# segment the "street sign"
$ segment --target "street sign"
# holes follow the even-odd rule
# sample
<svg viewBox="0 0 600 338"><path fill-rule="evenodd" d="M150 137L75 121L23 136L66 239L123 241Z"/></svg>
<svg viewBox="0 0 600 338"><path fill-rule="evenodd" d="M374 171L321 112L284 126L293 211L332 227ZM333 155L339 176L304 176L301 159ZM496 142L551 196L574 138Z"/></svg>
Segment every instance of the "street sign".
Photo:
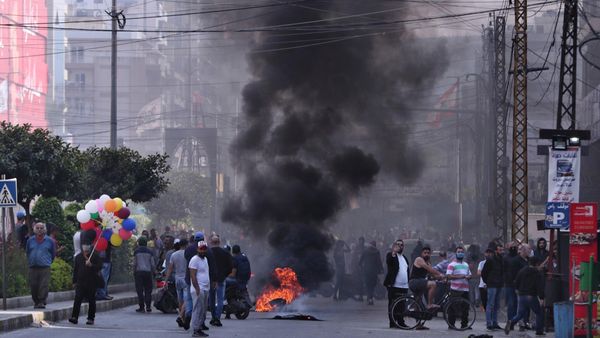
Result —
<svg viewBox="0 0 600 338"><path fill-rule="evenodd" d="M569 207L569 203L561 202L547 202L546 205L545 229L567 229L569 226L570 217L569 216L570 209Z"/></svg>
<svg viewBox="0 0 600 338"><path fill-rule="evenodd" d="M17 179L5 179L0 181L0 207L12 207L17 206L17 200L18 202L17 193Z"/></svg>

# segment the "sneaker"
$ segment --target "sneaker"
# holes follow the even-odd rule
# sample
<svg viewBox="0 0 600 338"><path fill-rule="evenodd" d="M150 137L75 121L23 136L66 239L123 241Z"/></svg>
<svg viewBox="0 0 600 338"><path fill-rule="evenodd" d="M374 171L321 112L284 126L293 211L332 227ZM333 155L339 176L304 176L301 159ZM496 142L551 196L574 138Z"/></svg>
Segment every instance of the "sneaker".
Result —
<svg viewBox="0 0 600 338"><path fill-rule="evenodd" d="M89 319L86 321L86 325L94 325L94 321L93 319Z"/></svg>
<svg viewBox="0 0 600 338"><path fill-rule="evenodd" d="M512 324L511 320L508 320L506 323L505 328L504 326L504 331L507 336L510 332Z"/></svg>
<svg viewBox="0 0 600 338"><path fill-rule="evenodd" d="M231 319L231 317L229 313L227 313L224 318L225 319Z"/></svg>
<svg viewBox="0 0 600 338"><path fill-rule="evenodd" d="M213 325L218 327L222 327L223 326L219 319L215 319L214 322L214 324Z"/></svg>
<svg viewBox="0 0 600 338"><path fill-rule="evenodd" d="M183 321L183 327L185 331L186 329L186 331L190 329L191 317L186 317Z"/></svg>
<svg viewBox="0 0 600 338"><path fill-rule="evenodd" d="M135 311L139 313L143 313L145 311L143 307L142 309L141 307L135 310Z"/></svg>
<svg viewBox="0 0 600 338"><path fill-rule="evenodd" d="M486 326L486 331L491 332L492 332L496 331L493 326Z"/></svg>
<svg viewBox="0 0 600 338"><path fill-rule="evenodd" d="M210 327L208 327L203 323L200 328L201 330L205 330L205 331L210 329L208 328Z"/></svg>
<svg viewBox="0 0 600 338"><path fill-rule="evenodd" d="M68 319L69 322L76 325L77 323L78 325L78 319L73 317L72 317Z"/></svg>
<svg viewBox="0 0 600 338"><path fill-rule="evenodd" d="M415 330L429 330L429 328L423 325L416 327Z"/></svg>
<svg viewBox="0 0 600 338"><path fill-rule="evenodd" d="M180 318L182 317L177 317L176 321L179 327L183 327L184 325L184 323L182 319Z"/></svg>
<svg viewBox="0 0 600 338"><path fill-rule="evenodd" d="M497 323L493 325L493 328L496 330L505 330L501 327L500 327ZM513 326L511 326L511 329L513 329Z"/></svg>
<svg viewBox="0 0 600 338"><path fill-rule="evenodd" d="M198 330L196 331L192 334L192 337L206 337L209 335L205 333L201 330Z"/></svg>
<svg viewBox="0 0 600 338"><path fill-rule="evenodd" d="M152 309L149 307L147 307L145 311L148 313L152 312Z"/></svg>
<svg viewBox="0 0 600 338"><path fill-rule="evenodd" d="M112 296L107 295L106 297L105 295L105 299L108 300L112 300L115 298Z"/></svg>

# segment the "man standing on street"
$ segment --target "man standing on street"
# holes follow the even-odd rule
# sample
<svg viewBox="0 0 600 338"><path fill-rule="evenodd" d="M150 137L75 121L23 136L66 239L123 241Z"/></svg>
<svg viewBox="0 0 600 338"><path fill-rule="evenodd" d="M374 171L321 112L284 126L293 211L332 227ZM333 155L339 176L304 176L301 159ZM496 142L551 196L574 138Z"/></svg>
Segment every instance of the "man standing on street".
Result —
<svg viewBox="0 0 600 338"><path fill-rule="evenodd" d="M90 244L84 244L82 247L82 252L78 254L75 258L73 274L73 283L75 287L75 298L71 317L68 321L77 325L82 301L84 298L88 300L89 305L86 325L93 325L94 323L96 308L96 289L102 286L103 281L98 273L102 268L102 260L96 251L90 256Z"/></svg>
<svg viewBox="0 0 600 338"><path fill-rule="evenodd" d="M518 313L513 317L508 320L504 329L507 336L518 321L525 318L527 312L532 311L536 314L536 335L541 336L545 335L543 330L544 328L544 318L542 308L544 297L544 293L543 274L538 270L539 260L533 256L529 261L529 266L520 270L515 279L514 284L518 291Z"/></svg>
<svg viewBox="0 0 600 338"><path fill-rule="evenodd" d="M397 299L407 294L408 292L409 270L409 260L402 254L404 247L403 240L399 239L392 245L392 251L387 253L386 258L387 273L384 280L384 285L387 289L388 293L388 315L390 328L400 328L396 325L391 312L392 306ZM399 318L399 325L403 326L403 318Z"/></svg>
<svg viewBox="0 0 600 338"><path fill-rule="evenodd" d="M500 244L493 244L496 246L494 254L486 260L481 273L482 278L487 287L486 325L488 331L493 331L503 329L498 325L497 316L499 307L501 292L503 284L503 276L505 271L502 253L503 255L503 246Z"/></svg>
<svg viewBox="0 0 600 338"><path fill-rule="evenodd" d="M23 211L18 211L16 214L17 221L15 225L18 240L21 248L24 249L26 248L26 244L29 236L29 229L25 220L26 216L25 212Z"/></svg>
<svg viewBox="0 0 600 338"><path fill-rule="evenodd" d="M174 280L177 293L179 309L179 315L176 320L179 326L189 330L189 322L185 322L185 302L189 295L189 287L185 280L186 272L188 268L188 263L184 255L184 251L188 243L185 238L174 244L177 250L171 255L168 268L166 275L166 280L169 280L174 274Z"/></svg>
<svg viewBox="0 0 600 338"><path fill-rule="evenodd" d="M223 305L225 293L225 278L231 273L233 266L232 258L231 254L221 247L220 246L220 237L216 234L211 237L211 246L210 250L214 258L216 268L216 287L211 287L210 294L210 302L212 310L211 313L212 318L210 324L218 327L222 326L220 319L223 309ZM210 283L214 285L215 283Z"/></svg>
<svg viewBox="0 0 600 338"><path fill-rule="evenodd" d="M203 324L205 319L208 306L208 295L210 288L210 279L208 259L207 257L208 247L206 241L199 241L197 245L197 255L192 258L188 266L192 286L191 291L193 302L192 323L193 333L192 337L205 337L209 335L202 331L209 329Z"/></svg>
<svg viewBox="0 0 600 338"><path fill-rule="evenodd" d="M56 249L53 240L45 234L47 231L45 223L36 223L33 228L34 236L28 239L26 245L26 250L29 267L29 281L31 294L34 304L34 308L39 309L45 309L48 292L48 288L50 277L50 267L56 255Z"/></svg>
<svg viewBox="0 0 600 338"><path fill-rule="evenodd" d="M153 285L153 276L156 266L156 261L153 253L147 246L147 238L143 236L138 239L138 247L134 252L134 274L135 286L138 297L139 308L135 311L140 313L147 312L151 312L152 291Z"/></svg>
<svg viewBox="0 0 600 338"><path fill-rule="evenodd" d="M449 264L446 272L446 276L450 281L451 297L460 297L469 300L469 283L468 281L471 277L469 266L464 260L465 256L465 249L461 246L456 247L456 253L455 260ZM451 329L456 329L455 323L457 312L460 316L461 322L461 329L469 329L468 323L469 307L461 303L459 306L455 306L456 308L449 309L448 314L448 321Z"/></svg>

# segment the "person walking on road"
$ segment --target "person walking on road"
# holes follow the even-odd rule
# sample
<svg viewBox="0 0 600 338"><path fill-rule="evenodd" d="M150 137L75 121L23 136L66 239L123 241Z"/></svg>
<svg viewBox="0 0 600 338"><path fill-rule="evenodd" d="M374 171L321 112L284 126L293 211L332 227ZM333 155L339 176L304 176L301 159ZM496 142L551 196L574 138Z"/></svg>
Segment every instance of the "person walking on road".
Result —
<svg viewBox="0 0 600 338"><path fill-rule="evenodd" d="M152 291L153 285L153 275L155 271L156 261L153 253L147 246L147 238L143 236L138 239L138 247L134 252L134 275L136 291L138 296L138 301L139 307L135 312L151 312Z"/></svg>
<svg viewBox="0 0 600 338"><path fill-rule="evenodd" d="M94 325L96 309L96 292L97 288L101 287L104 281L99 274L102 268L103 262L96 251L90 256L90 244L84 244L82 247L82 252L75 257L73 275L73 282L75 289L75 295L72 314L68 321L77 325L80 312L81 304L84 298L88 300L89 305L86 325Z"/></svg>
<svg viewBox="0 0 600 338"><path fill-rule="evenodd" d="M397 299L407 294L408 293L409 269L409 260L403 255L404 243L400 238L393 244L391 252L386 253L386 263L387 271L383 285L387 288L388 296L388 315L390 328L401 328L394 322L391 310L392 310L392 306ZM400 321L399 325L403 326L403 317L398 320Z"/></svg>
<svg viewBox="0 0 600 338"><path fill-rule="evenodd" d="M198 241L197 255L192 258L188 266L192 286L191 291L193 302L192 323L193 333L192 337L204 337L209 336L202 330L208 330L204 323L208 306L208 296L210 288L210 279L208 259L207 257L208 247L206 241Z"/></svg>
<svg viewBox="0 0 600 338"><path fill-rule="evenodd" d="M184 251L188 243L186 239L183 239L175 244L176 251L170 257L168 269L166 275L166 280L169 280L174 274L174 280L177 293L179 309L179 315L176 320L179 326L189 330L189 322L185 322L185 301L188 297L190 292L189 287L185 280L186 272L188 268L188 263L184 255Z"/></svg>
<svg viewBox="0 0 600 338"><path fill-rule="evenodd" d="M538 270L539 260L535 257L529 258L529 266L520 270L515 279L514 284L518 291L518 313L513 317L507 321L504 330L507 335L514 329L514 325L520 320L525 318L527 312L532 311L536 314L536 336L544 336L544 318L542 310L544 294L543 274Z"/></svg>
<svg viewBox="0 0 600 338"><path fill-rule="evenodd" d="M35 224L33 228L34 236L28 239L26 245L26 250L29 268L29 281L31 294L35 309L44 309L46 305L50 275L50 267L56 255L56 248L54 242L50 237L46 235L47 231L46 225L40 222Z"/></svg>
<svg viewBox="0 0 600 338"><path fill-rule="evenodd" d="M378 275L382 273L383 269L380 252L376 247L376 241L371 241L364 251L360 258L359 264L363 272L364 284L366 289L367 299L368 305L374 305L374 290L377 283L377 279Z"/></svg>
<svg viewBox="0 0 600 338"><path fill-rule="evenodd" d="M210 325L221 327L222 325L220 318L222 313L225 294L225 280L231 272L233 267L233 263L231 254L221 247L220 237L214 234L211 238L211 246L210 250L215 259L216 275L216 287L210 290L211 317Z"/></svg>

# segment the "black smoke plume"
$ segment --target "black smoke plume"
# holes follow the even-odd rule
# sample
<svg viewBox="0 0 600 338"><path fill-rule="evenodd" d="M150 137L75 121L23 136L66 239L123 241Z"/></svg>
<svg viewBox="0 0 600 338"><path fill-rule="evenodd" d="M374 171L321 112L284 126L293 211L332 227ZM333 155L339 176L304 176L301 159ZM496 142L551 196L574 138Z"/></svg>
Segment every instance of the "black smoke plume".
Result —
<svg viewBox="0 0 600 338"><path fill-rule="evenodd" d="M409 144L410 116L404 107L418 103L418 96L423 96L446 68L445 46L430 41L419 42L409 28L400 22L409 15L410 2L379 0L300 1L265 13L252 49L247 58L252 79L243 90L244 128L231 146L233 164L242 174L244 182L243 192L229 201L223 209L223 220L247 228L256 235L266 236L274 252L273 266L290 266L298 272L300 282L306 287L314 287L333 276L326 255L332 244L327 225L352 197L373 183L380 172L394 176L402 185L418 178L423 164L419 154Z"/></svg>

